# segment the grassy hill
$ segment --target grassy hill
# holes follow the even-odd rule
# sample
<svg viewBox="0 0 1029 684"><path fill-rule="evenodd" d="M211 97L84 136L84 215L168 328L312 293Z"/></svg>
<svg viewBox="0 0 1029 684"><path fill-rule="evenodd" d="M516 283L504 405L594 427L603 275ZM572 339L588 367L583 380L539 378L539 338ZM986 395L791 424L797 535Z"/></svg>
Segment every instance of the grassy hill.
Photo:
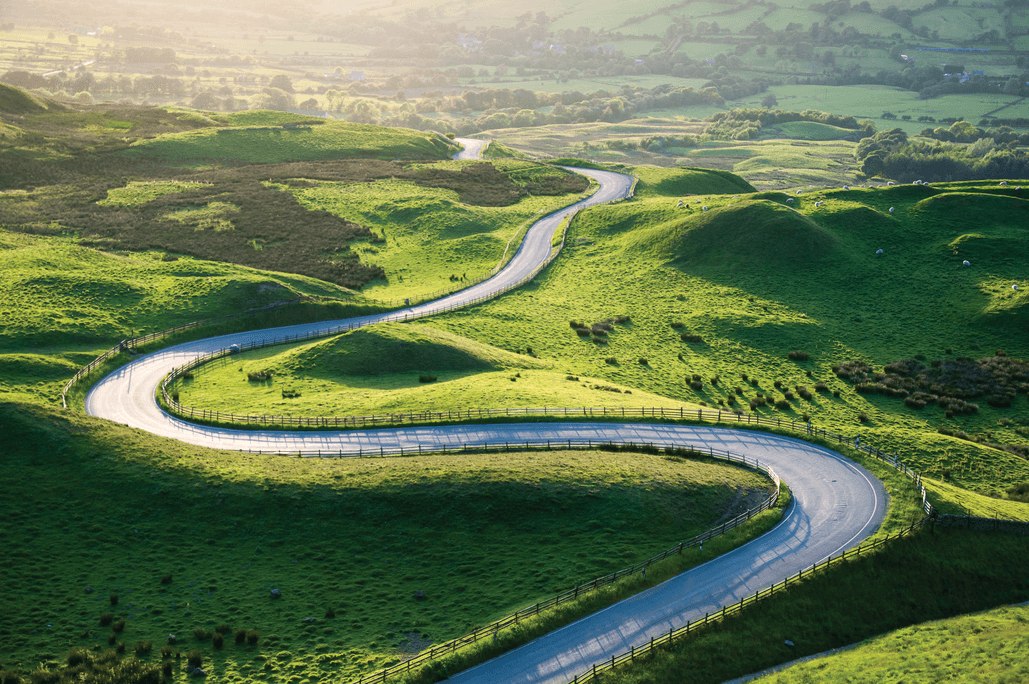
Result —
<svg viewBox="0 0 1029 684"><path fill-rule="evenodd" d="M973 531L939 528L890 545L880 552L853 560L827 573L815 575L779 595L768 598L712 629L698 630L672 647L601 677L605 684L656 684L720 682L757 672L776 664L885 634L864 647L816 661L784 671L781 681L896 681L937 681L937 677L979 680L1017 681L1024 666L1020 654L1024 640L1024 616L975 615L935 625L924 622L1026 600L1029 595L1020 561L1029 553L1029 542L1024 535L993 533L986 537ZM888 632L915 623L895 636ZM995 655L987 650L995 644L1001 647ZM1015 640L1000 645L1008 635Z"/></svg>
<svg viewBox="0 0 1029 684"><path fill-rule="evenodd" d="M589 211L573 224L566 253L534 286L474 310L449 314L433 325L512 350L531 346L540 358L558 361L571 373L602 378L683 401L800 416L862 432L867 441L901 454L931 476L997 497L1029 480L1026 460L1014 452L1027 446L1025 428L1029 407L1022 392L1009 408L991 408L981 397L974 415L948 415L941 407L911 408L900 399L860 392L833 372L833 367L856 358L879 366L920 354L927 362L993 356L997 349L1024 360L1028 353L1024 332L1029 316L1021 191L994 183L818 191L791 196L780 194L694 196L680 209L676 195L644 194L632 202ZM576 338L568 320L598 321L616 315L629 315L632 322L599 342ZM954 191L976 195L961 201L947 199ZM1013 448L1007 452L973 440Z"/></svg>
<svg viewBox="0 0 1029 684"><path fill-rule="evenodd" d="M7 89L10 113L0 109L0 134L13 142L0 148L0 225L7 230L78 238L81 244L110 250L157 251L305 275L354 289L373 283L376 297L400 300L454 287L460 277L480 277L506 257L509 244L532 218L571 202L589 186L583 178L551 166L515 160L455 163L447 160L457 147L440 134L339 122L268 111L214 114L186 110L116 106L65 108L45 107L24 91ZM408 223L417 218L421 223L409 231Z"/></svg>
<svg viewBox="0 0 1029 684"><path fill-rule="evenodd" d="M1002 607L981 613L920 624L883 635L837 655L813 660L758 679L763 684L809 681L813 678L843 680L852 682L921 679L937 681L962 680L1019 681L1029 677L1029 669L1023 657L1027 643L1025 624L1029 616L1029 606ZM910 658L910 653L918 653L916 658Z"/></svg>
<svg viewBox="0 0 1029 684"><path fill-rule="evenodd" d="M310 416L362 416L404 411L456 411L488 407L637 407L641 405L679 408L682 402L606 381L568 374L559 364L524 353L515 353L421 324L392 324L286 349L270 348L238 355L195 374L195 378L176 386L182 404L196 408L252 414Z"/></svg>
<svg viewBox="0 0 1029 684"><path fill-rule="evenodd" d="M390 662L586 579L640 560L729 516L769 484L749 471L703 461L603 452L477 454L385 459L295 459L213 452L155 438L120 427L46 409L0 403L0 419L7 441L0 467L0 530L7 543L5 578L15 587L0 618L0 640L4 645L0 670L27 670L60 658L73 646L123 646L150 662L172 662L176 681L187 680L186 654L197 651L209 676L229 682L292 678L318 680L351 676ZM239 631L253 633L257 644L235 643ZM213 635L226 631L221 647Z"/></svg>

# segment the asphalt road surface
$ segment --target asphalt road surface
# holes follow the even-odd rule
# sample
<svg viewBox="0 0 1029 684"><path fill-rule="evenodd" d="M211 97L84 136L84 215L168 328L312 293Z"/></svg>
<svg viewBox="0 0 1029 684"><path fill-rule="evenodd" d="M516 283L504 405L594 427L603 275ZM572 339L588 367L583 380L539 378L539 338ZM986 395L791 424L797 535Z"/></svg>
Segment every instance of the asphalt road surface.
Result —
<svg viewBox="0 0 1029 684"><path fill-rule="evenodd" d="M861 467L830 450L777 435L719 427L620 423L539 423L436 426L338 432L241 430L195 425L164 413L154 397L161 380L173 369L199 356L233 345L325 330L348 324L360 326L422 317L470 304L525 281L549 256L552 239L561 222L581 209L626 197L633 179L618 173L579 169L600 187L588 198L541 219L528 230L519 251L496 276L440 300L383 314L233 334L181 344L143 356L98 381L86 397L86 411L91 415L187 443L212 448L269 453L346 453L401 447L430 451L445 446L576 440L702 447L711 446L749 456L771 466L790 488L795 499L783 521L770 532L718 558L452 678L458 682L563 682L601 661L764 588L832 554L855 545L875 531L885 516L886 495L881 483ZM465 149L457 158L475 158L483 146L462 139Z"/></svg>

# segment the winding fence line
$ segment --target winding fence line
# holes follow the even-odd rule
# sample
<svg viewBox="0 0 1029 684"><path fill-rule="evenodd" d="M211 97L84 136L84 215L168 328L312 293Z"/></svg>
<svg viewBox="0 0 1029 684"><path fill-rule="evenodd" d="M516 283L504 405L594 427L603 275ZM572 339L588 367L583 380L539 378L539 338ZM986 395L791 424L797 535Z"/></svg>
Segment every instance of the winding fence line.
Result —
<svg viewBox="0 0 1029 684"><path fill-rule="evenodd" d="M705 447L659 445L651 443L635 445L614 444L609 442L537 442L490 446L462 446L449 451L518 451L544 449L552 450L594 448L667 454L703 456L740 465L765 474L773 483L774 489L768 497L732 519L667 549L645 560L612 573L583 582L456 638L433 646L404 661L358 678L358 684L382 684L399 675L405 675L418 666L451 654L463 647L497 635L500 630L517 625L526 619L540 615L541 611L576 600L626 577L645 572L652 565L673 556L682 554L685 549L702 546L704 542L717 537L745 523L760 513L773 507L778 503L781 487L780 479L772 468L757 461L732 452Z"/></svg>

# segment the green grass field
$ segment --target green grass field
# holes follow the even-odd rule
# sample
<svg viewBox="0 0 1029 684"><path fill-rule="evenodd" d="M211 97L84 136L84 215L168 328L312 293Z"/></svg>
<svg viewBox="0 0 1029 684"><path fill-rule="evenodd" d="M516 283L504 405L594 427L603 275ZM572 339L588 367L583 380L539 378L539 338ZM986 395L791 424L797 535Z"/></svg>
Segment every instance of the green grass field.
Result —
<svg viewBox="0 0 1029 684"><path fill-rule="evenodd" d="M1021 605L999 608L981 613L920 624L898 630L873 639L845 652L799 664L758 679L763 684L805 682L828 679L853 682L909 681L913 679L929 681L967 681L1020 682L1029 678L1029 669L1023 656L1029 646L1026 625L1029 620L1029 607Z"/></svg>
<svg viewBox="0 0 1029 684"><path fill-rule="evenodd" d="M174 633L173 651L201 650L207 671L222 681L251 681L256 678L314 680L351 675L392 661L429 643L444 640L575 583L638 561L731 515L770 486L762 477L745 470L702 461L608 452L521 453L389 459L308 460L209 452L50 410L5 404L0 411L8 446L0 467L0 530L7 541L8 580L20 588L7 603L0 626L4 668L30 669L78 645L105 645L110 634L132 651L138 642L153 642L152 660ZM210 631L220 625L260 632L258 646L234 646L230 637L223 650L212 648ZM104 613L125 624L121 633L100 622ZM271 599L271 588L281 589L282 599Z"/></svg>
<svg viewBox="0 0 1029 684"><path fill-rule="evenodd" d="M446 157L454 148L442 137L401 129L393 129L334 121L315 120L292 127L272 121L265 125L221 128L212 130L167 134L139 142L126 153L179 166L200 167L209 164L220 165L289 162L346 158L401 159L438 159Z"/></svg>
<svg viewBox="0 0 1029 684"><path fill-rule="evenodd" d="M991 356L998 347L1017 357L1024 357L1026 307L1022 231L1017 226L1025 200L999 195L997 185L819 191L801 195L788 205L785 195L704 195L687 197L689 209L675 207L684 187L668 196L642 181L637 201L590 211L572 225L566 254L533 286L473 310L451 313L433 325L514 351L531 346L540 358L557 360L571 373L602 378L679 400L744 408L760 394L774 402L800 384L813 393L811 399L789 398L784 412L862 432L868 441L899 454L927 474L984 494L1000 496L1029 477L1023 457L938 433L940 427L989 436L994 443L1026 445L1026 397L1006 410L985 405L973 416L947 418L939 408L911 409L896 399L860 394L833 374L833 365L856 358L882 364L923 353L929 359ZM632 322L600 344L576 338L569 319L592 321L616 315L630 315ZM952 241L973 229L983 236L962 242L955 255ZM809 354L809 361L788 359L791 350ZM682 333L696 335L699 342L681 342ZM962 259L972 260L973 268L961 268ZM647 367L634 361L647 356Z"/></svg>
<svg viewBox="0 0 1029 684"><path fill-rule="evenodd" d="M939 432L940 428L967 434L991 444L1025 448L1027 404L1021 393L1010 408L994 408L981 399L975 415L949 417L939 407L909 408L901 400L861 393L831 371L834 365L855 359L881 365L923 353L929 359L991 356L999 347L1016 357L1025 357L1026 283L1021 276L1024 235L1017 218L1029 204L993 184L818 191L793 197L772 193L743 194L748 186L728 174L642 169L636 201L592 210L573 223L565 255L535 283L496 302L438 318L431 326L460 336L433 342L434 355L477 348L465 338L519 355L531 348L534 356L500 370L486 361L453 369L440 360L370 379L347 375L337 364L377 366L373 343L332 355L308 351L329 348L325 342L282 353L267 351L199 378L182 396L207 408L300 412L305 406L322 413L352 401L356 411L406 411L458 408L486 399L495 408L562 399L578 404L590 396L560 375L601 379L635 392L617 401L644 406L652 393L676 401L783 414L860 432L868 442L900 455L924 473L947 484L1002 499L1029 478L1024 457ZM630 318L607 333L579 336L569 322L594 323L619 316ZM940 496L975 511L987 502L941 486ZM282 380L251 387L245 373L271 369ZM1007 500L993 508L1024 519L1026 504ZM527 369L511 384L512 370L521 365L559 371L538 376ZM443 383L417 384L418 374L440 372ZM302 403L280 397L285 387L300 390ZM556 395L546 384L576 391ZM932 344L924 342L927 330L934 331ZM491 395L497 385L515 386Z"/></svg>
<svg viewBox="0 0 1029 684"><path fill-rule="evenodd" d="M606 684L647 684L719 682L759 671L785 661L849 644L905 626L1027 600L1029 591L1022 568L1029 546L1025 535L979 534L962 530L937 528L814 576L780 594L771 597L720 624L696 632L673 647L599 678ZM1019 681L1019 677L1005 678L1024 669L1017 642L1002 648L994 665L973 671L970 666L979 647L993 636L989 617L967 617L946 645L938 643L944 635L915 637L919 642L884 639L898 649L888 654L859 649L799 667L798 676L783 681L938 681L931 673L979 681L983 672L997 673L997 681ZM1024 617L1005 621L1007 633L1025 633ZM946 668L947 655L961 651L971 659ZM921 628L909 628L905 634L923 634Z"/></svg>
<svg viewBox="0 0 1029 684"><path fill-rule="evenodd" d="M570 375L553 362L504 350L439 331L430 326L393 324L287 349L269 348L237 355L225 362L213 364L176 386L182 404L196 408L248 414L308 416L363 416L415 410L458 411L485 407L525 408L554 407L631 407L648 406L678 408L685 404L668 398L593 378ZM269 375L269 380L251 380Z"/></svg>

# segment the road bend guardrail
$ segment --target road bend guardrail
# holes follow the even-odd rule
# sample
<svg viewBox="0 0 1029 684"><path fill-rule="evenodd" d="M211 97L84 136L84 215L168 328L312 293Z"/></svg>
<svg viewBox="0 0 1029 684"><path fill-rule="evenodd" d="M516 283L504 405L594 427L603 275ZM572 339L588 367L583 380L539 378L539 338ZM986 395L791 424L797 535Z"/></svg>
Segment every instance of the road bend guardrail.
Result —
<svg viewBox="0 0 1029 684"><path fill-rule="evenodd" d="M434 448L433 451L450 453L491 451L502 452L547 449L551 450L593 448L627 451L633 450L674 455L699 455L740 465L762 473L772 481L774 488L770 495L759 503L733 518L696 536L681 542L643 561L617 571L581 583L508 615L457 638L435 645L411 658L353 680L359 684L382 684L407 674L417 667L455 652L482 639L495 637L500 631L537 616L543 611L578 599L624 578L638 574L645 574L650 566L668 558L682 554L685 549L701 546L705 542L740 526L760 513L773 507L778 503L781 490L781 480L772 468L758 461L735 453L714 448L652 443L629 444L581 440L570 440L447 446ZM422 451L397 447L365 452L361 455L413 454Z"/></svg>
<svg viewBox="0 0 1029 684"><path fill-rule="evenodd" d="M657 649L668 645L687 636L692 632L709 624L738 614L755 603L785 590L803 579L834 565L877 549L898 539L912 535L930 519L924 518L897 532L888 534L884 537L828 557L769 587L726 606L697 620L689 621L682 627L651 637L649 641L595 664L572 679L570 684L580 684L593 681L604 673L626 664L631 663Z"/></svg>

